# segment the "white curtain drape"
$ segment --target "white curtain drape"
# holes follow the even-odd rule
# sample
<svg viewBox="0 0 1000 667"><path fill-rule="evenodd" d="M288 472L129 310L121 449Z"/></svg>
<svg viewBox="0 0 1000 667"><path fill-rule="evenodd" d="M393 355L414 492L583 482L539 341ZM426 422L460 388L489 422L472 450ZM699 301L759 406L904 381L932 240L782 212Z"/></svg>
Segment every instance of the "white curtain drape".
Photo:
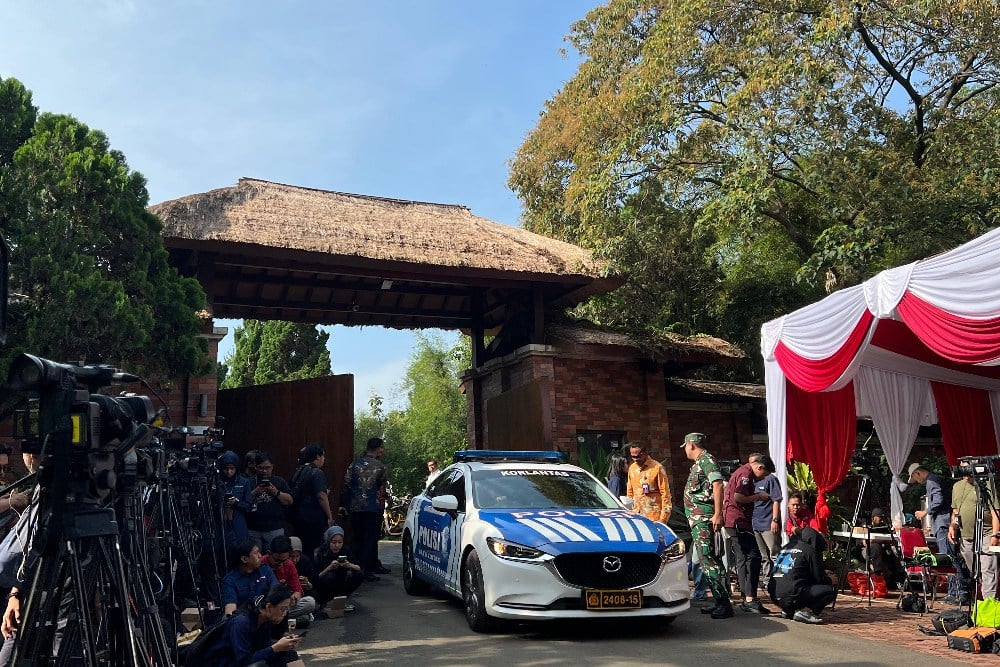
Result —
<svg viewBox="0 0 1000 667"><path fill-rule="evenodd" d="M784 527L787 514L787 499L788 491L787 474L786 421L786 396L785 377L777 362L773 358L765 361L765 384L768 427L769 453L775 464L775 473L781 485L783 501L781 505L782 519L782 535L784 540Z"/></svg>
<svg viewBox="0 0 1000 667"><path fill-rule="evenodd" d="M890 492L890 509L893 525L902 525L903 520L901 488L905 488L902 475L921 423L927 413L927 402L932 401L930 384L927 379L894 373L863 366L855 378L856 397L859 415L869 415L872 419L892 474L892 482Z"/></svg>

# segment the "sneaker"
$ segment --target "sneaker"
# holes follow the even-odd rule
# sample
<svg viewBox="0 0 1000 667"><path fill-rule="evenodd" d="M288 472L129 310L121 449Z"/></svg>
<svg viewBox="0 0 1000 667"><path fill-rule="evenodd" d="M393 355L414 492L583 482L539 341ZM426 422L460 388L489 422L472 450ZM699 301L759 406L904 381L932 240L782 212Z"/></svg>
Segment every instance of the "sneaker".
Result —
<svg viewBox="0 0 1000 667"><path fill-rule="evenodd" d="M800 609L794 613L793 619L796 621L811 624L819 624L823 623L823 619L804 609Z"/></svg>
<svg viewBox="0 0 1000 667"><path fill-rule="evenodd" d="M355 604L349 602L345 604L344 609L345 612L351 612L355 610L356 608Z"/></svg>
<svg viewBox="0 0 1000 667"><path fill-rule="evenodd" d="M713 605L700 608L700 612L703 614L709 614L713 613L715 609L719 606L718 603L714 603Z"/></svg>
<svg viewBox="0 0 1000 667"><path fill-rule="evenodd" d="M743 602L740 606L741 610L745 612L761 615L767 615L771 614L771 611L762 605L759 600L755 600L748 602Z"/></svg>
<svg viewBox="0 0 1000 667"><path fill-rule="evenodd" d="M710 615L712 619L722 619L729 618L734 616L734 612L732 604L728 603L724 603L716 606Z"/></svg>
<svg viewBox="0 0 1000 667"><path fill-rule="evenodd" d="M321 610L313 613L313 621L329 620L329 616L326 611Z"/></svg>
<svg viewBox="0 0 1000 667"><path fill-rule="evenodd" d="M379 566L379 567L375 569L374 573L380 575L386 575L391 573L390 569L383 566Z"/></svg>

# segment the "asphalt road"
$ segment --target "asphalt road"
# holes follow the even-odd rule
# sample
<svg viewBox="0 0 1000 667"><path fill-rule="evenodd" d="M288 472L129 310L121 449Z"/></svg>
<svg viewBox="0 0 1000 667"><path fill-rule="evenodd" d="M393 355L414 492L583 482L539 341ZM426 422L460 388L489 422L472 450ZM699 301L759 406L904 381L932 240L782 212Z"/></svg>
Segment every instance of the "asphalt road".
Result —
<svg viewBox="0 0 1000 667"><path fill-rule="evenodd" d="M856 636L781 619L737 613L737 617L716 622L692 609L666 628L656 629L627 623L602 621L517 626L503 633L483 635L468 630L460 604L443 596L409 597L402 588L399 542L384 542L379 546L383 563L393 571L379 582L367 583L352 598L358 609L342 618L315 622L299 651L307 665L325 665L341 667L381 665L510 666L586 665L643 667L647 665L765 665L769 667L813 665L938 667L963 664L880 642L869 641Z"/></svg>

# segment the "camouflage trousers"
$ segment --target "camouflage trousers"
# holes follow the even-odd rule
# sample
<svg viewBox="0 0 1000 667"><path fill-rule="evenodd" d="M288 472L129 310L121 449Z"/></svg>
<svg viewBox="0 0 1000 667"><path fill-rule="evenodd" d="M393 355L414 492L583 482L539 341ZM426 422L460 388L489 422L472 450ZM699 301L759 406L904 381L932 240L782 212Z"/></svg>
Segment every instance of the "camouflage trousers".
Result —
<svg viewBox="0 0 1000 667"><path fill-rule="evenodd" d="M716 603L729 602L730 596L727 578L727 572L715 548L714 532L710 520L691 521L693 549L698 554L701 567Z"/></svg>

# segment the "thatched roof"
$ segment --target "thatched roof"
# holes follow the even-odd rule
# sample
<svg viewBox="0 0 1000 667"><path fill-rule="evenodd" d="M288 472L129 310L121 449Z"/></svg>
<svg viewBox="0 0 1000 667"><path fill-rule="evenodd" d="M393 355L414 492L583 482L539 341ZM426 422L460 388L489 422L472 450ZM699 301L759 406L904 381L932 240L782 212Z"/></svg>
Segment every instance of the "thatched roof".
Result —
<svg viewBox="0 0 1000 667"><path fill-rule="evenodd" d="M164 222L164 236L169 239L236 243L390 262L498 270L506 273L572 275L600 278L601 268L586 249L476 216L465 206L408 201L300 187L243 177L236 185L160 203L149 208Z"/></svg>
<svg viewBox="0 0 1000 667"><path fill-rule="evenodd" d="M761 385L743 383L697 380L693 380L682 378L668 378L668 394L670 384L683 392L700 395L744 399L757 399L763 401L765 397L765 387Z"/></svg>
<svg viewBox="0 0 1000 667"><path fill-rule="evenodd" d="M621 278L602 276L602 267L582 248L475 216L464 206L425 203L310 189L243 177L236 186L156 204L149 209L162 219L164 240L174 266L186 275L198 276L207 291L213 316L359 326L384 326L409 329L434 328L496 331L507 319L511 303L541 304L548 309L570 308L594 294L610 291L622 283Z"/></svg>
<svg viewBox="0 0 1000 667"><path fill-rule="evenodd" d="M723 363L745 358L744 352L725 340L705 335L687 337L674 334L640 334L598 325L585 320L573 321L564 320L556 322L549 322L546 327L547 337L580 345L613 347L630 349L650 358L677 363Z"/></svg>

